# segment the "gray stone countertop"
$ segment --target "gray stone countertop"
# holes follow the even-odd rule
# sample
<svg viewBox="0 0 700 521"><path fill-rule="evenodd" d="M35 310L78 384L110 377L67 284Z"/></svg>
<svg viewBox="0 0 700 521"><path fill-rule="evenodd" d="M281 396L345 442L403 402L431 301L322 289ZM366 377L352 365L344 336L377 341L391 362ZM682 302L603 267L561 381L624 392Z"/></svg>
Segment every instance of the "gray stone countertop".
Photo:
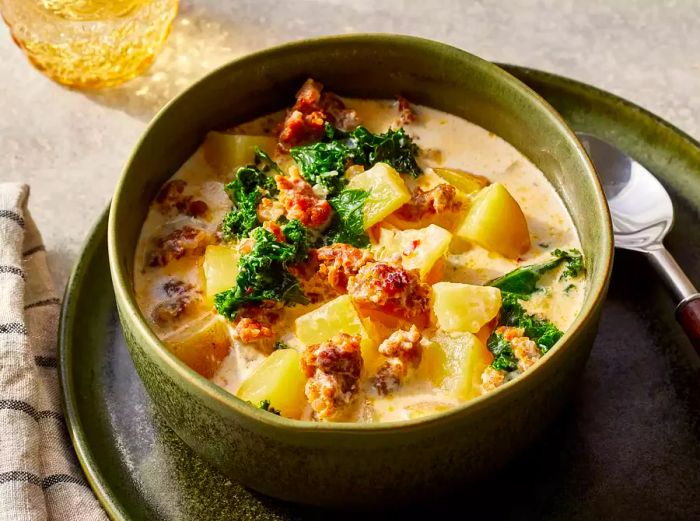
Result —
<svg viewBox="0 0 700 521"><path fill-rule="evenodd" d="M544 0L479 1L439 0L430 1L312 0L281 2L274 0L186 1L163 52L145 75L112 90L84 92L62 88L34 70L3 28L0 34L0 180L23 181L31 186L30 208L44 236L52 269L60 288L64 284L86 234L110 198L121 169L147 122L166 101L212 68L234 57L285 41L320 35L359 32L385 32L410 34L440 40L491 60L533 67L572 77L616 93L660 115L696 138L700 138L700 14L697 0L610 0L606 1Z"/></svg>

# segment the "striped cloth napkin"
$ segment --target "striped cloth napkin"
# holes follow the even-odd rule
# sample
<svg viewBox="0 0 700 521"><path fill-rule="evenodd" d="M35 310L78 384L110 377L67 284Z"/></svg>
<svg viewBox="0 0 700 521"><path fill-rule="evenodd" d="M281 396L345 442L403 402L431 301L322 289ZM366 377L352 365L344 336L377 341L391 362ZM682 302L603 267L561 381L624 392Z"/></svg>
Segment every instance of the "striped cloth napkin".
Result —
<svg viewBox="0 0 700 521"><path fill-rule="evenodd" d="M57 329L60 303L47 268L45 249L38 231L27 210L28 186L19 184L0 182L0 521L73 520L102 520L106 517L77 464L61 411L61 398L57 370Z"/></svg>

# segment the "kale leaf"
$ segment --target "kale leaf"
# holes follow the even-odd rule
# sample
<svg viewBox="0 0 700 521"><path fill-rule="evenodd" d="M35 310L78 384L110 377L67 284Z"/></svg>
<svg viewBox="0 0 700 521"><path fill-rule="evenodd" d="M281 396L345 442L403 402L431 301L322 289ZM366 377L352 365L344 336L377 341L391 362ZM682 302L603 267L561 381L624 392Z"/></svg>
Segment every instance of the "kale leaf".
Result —
<svg viewBox="0 0 700 521"><path fill-rule="evenodd" d="M345 243L359 248L363 248L369 246L369 238L364 228L364 215L363 211L366 200L369 196L369 192L362 190L345 189L336 196L329 199L329 202L334 211L334 215L324 238L324 243L328 245L336 243Z"/></svg>
<svg viewBox="0 0 700 521"><path fill-rule="evenodd" d="M499 288L501 291L511 293L517 295L520 299L527 300L537 289L537 283L544 274L556 268L563 263L566 263L566 268L560 277L563 279L577 276L584 271L582 254L576 249L572 249L568 251L558 249L553 251L553 259L543 263L520 267L500 277L489 282L488 285Z"/></svg>
<svg viewBox="0 0 700 521"><path fill-rule="evenodd" d="M309 229L303 225L301 221L297 219L293 219L282 226L282 232L288 243L294 247L294 251L293 262L298 263L307 259L310 245Z"/></svg>
<svg viewBox="0 0 700 521"><path fill-rule="evenodd" d="M287 303L308 303L297 279L286 269L287 264L292 262L300 256L300 243L292 244L277 242L274 235L260 226L254 229L251 235L255 242L251 251L241 257L235 286L215 295L214 302L217 312L230 319L234 319L242 306L270 300Z"/></svg>
<svg viewBox="0 0 700 521"><path fill-rule="evenodd" d="M582 254L577 248L573 248L567 251L565 250L556 249L553 251L553 255L559 258L566 259L566 267L560 277L560 280L564 280L577 277L580 275L585 273L585 267Z"/></svg>
<svg viewBox="0 0 700 521"><path fill-rule="evenodd" d="M524 335L534 341L538 346L543 354L550 350L563 334L555 325L548 320L534 315L528 314L518 301L519 296L508 293L502 293L502 305L501 314L499 320L499 326L508 326L522 328L524 329Z"/></svg>
<svg viewBox="0 0 700 521"><path fill-rule="evenodd" d="M225 216L221 226L222 234L225 240L232 240L246 236L256 227L260 224L257 214L257 206L263 197L272 196L276 191L276 185L274 179L268 176L256 167L249 165L238 169L234 180L225 185L225 190L233 204L231 211Z"/></svg>
<svg viewBox="0 0 700 521"><path fill-rule="evenodd" d="M487 341L487 347L493 355L494 359L491 365L495 369L509 372L517 369L517 360L514 354L511 343L506 338L499 334L494 332L489 337Z"/></svg>
<svg viewBox="0 0 700 521"><path fill-rule="evenodd" d="M321 141L313 144L293 147L290 153L298 165L305 179L313 185L319 184L327 188L330 195L337 195L346 185L344 174L345 168L351 164L356 164L370 167L379 162L387 163L401 173L406 173L416 178L423 173L416 161L419 149L402 127L395 131L391 129L382 134L374 134L361 125L351 132L343 132L326 123L325 134Z"/></svg>
<svg viewBox="0 0 700 521"><path fill-rule="evenodd" d="M268 154L258 147L255 147L255 165L258 169L264 173L269 173L273 172L282 175L283 173L277 164Z"/></svg>

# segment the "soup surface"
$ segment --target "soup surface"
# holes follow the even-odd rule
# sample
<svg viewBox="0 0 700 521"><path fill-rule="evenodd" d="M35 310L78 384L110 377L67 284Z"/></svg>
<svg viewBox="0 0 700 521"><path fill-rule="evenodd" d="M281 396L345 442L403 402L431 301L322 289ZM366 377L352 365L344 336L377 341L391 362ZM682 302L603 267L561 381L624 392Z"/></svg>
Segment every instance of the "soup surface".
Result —
<svg viewBox="0 0 700 521"><path fill-rule="evenodd" d="M585 270L575 226L554 189L534 165L503 139L459 117L407 102L338 98L310 79L300 88L294 107L220 132L210 132L201 146L165 185L151 205L137 248L135 284L138 305L158 337L186 364L233 394L272 413L305 420L374 422L407 419L442 411L494 389L532 367L551 349L578 314L585 291Z"/></svg>

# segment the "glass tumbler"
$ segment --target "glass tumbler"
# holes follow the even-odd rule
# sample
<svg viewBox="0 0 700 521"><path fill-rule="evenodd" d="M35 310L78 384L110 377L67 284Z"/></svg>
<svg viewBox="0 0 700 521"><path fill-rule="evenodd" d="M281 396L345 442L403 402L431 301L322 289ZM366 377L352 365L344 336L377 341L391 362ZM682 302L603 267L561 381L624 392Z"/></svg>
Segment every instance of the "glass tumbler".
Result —
<svg viewBox="0 0 700 521"><path fill-rule="evenodd" d="M34 66L59 83L80 88L96 88L116 85L136 76L148 67L166 40L178 9L178 0L0 0L0 11L11 32L13 39L24 51Z"/></svg>

